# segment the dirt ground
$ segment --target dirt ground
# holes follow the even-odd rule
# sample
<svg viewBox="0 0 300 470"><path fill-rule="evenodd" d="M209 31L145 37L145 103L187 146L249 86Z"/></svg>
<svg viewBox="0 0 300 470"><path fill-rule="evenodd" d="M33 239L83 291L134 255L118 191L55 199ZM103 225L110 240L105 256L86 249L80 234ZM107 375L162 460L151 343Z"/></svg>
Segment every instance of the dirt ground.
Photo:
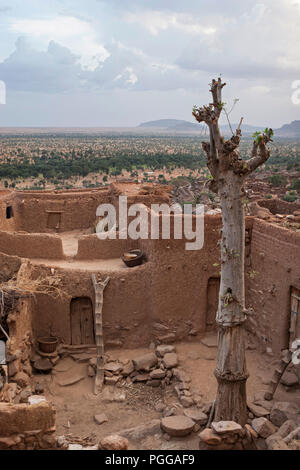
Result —
<svg viewBox="0 0 300 470"><path fill-rule="evenodd" d="M57 412L57 435L90 436L96 443L104 436L129 428L144 424L154 419L161 418L161 413L155 410L155 405L159 402L175 406L179 414L183 413L172 384L164 390L160 388L154 388L141 384L132 384L121 387L105 386L101 395L96 397L93 393L94 378L88 377L87 373L88 363L79 363L67 356L59 361L50 375L35 375L34 380L44 385L46 398L55 405ZM201 402L211 402L215 397L217 383L213 373L215 368L217 351L217 347L207 347L198 340L194 342L176 344L176 349L179 360L179 366L187 372L191 379L191 393L201 398ZM247 382L248 403L252 401L256 392L266 390L267 385L279 360L273 356L263 355L255 350L247 350L247 365L250 376ZM167 442L158 434L146 438L139 442L130 442L131 448L140 449L197 449L199 439L196 432L185 438L173 438ZM300 389L287 391L285 387L279 385L275 397L275 401L287 401L296 402L300 407ZM131 359L150 350L144 349L136 350L115 350L107 351L110 359L124 361ZM62 380L79 375L84 375L84 379L73 385L67 386L58 385ZM94 415L103 413L107 416L109 421L99 426L94 420Z"/></svg>

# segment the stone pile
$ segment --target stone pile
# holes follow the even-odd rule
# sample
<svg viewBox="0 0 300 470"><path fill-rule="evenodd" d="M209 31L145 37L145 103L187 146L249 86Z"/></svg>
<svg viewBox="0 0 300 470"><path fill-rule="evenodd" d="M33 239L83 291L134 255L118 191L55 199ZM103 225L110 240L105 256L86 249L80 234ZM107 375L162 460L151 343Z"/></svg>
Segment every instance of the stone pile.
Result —
<svg viewBox="0 0 300 470"><path fill-rule="evenodd" d="M178 358L173 345L159 345L152 351L125 362L109 360L105 364L105 384L110 385L121 385L136 383L142 383L148 386L165 388L179 373L177 368L178 364ZM88 376L94 377L96 370L96 358L90 358L88 368ZM188 390L188 387L184 387L184 390ZM183 389L181 394L185 395Z"/></svg>
<svg viewBox="0 0 300 470"><path fill-rule="evenodd" d="M251 411L249 414L255 416L243 427L233 421L228 421L212 422L211 428L207 428L199 433L200 441L200 449L229 450L250 450L254 449L263 450L289 450L288 444L295 441L300 438L300 409L295 404L286 402L274 402L268 410L262 408L261 404L248 406Z"/></svg>

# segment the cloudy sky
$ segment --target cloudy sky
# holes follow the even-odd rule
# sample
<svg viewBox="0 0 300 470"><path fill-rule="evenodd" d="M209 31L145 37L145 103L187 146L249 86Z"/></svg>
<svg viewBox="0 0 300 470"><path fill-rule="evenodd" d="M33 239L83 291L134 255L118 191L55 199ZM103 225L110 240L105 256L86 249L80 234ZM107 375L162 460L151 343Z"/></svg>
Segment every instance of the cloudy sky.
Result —
<svg viewBox="0 0 300 470"><path fill-rule="evenodd" d="M192 121L191 110L193 105L209 103L208 82L221 73L228 85L224 90L224 100L229 108L235 97L240 99L232 114L232 120L236 121L243 115L247 124L277 126L300 118L300 106L292 103L292 83L300 78L300 0L267 0L259 2L250 0L89 0L0 0L0 80L5 82L7 90L6 105L0 105L0 126L135 126L144 121L166 118L186 119Z"/></svg>

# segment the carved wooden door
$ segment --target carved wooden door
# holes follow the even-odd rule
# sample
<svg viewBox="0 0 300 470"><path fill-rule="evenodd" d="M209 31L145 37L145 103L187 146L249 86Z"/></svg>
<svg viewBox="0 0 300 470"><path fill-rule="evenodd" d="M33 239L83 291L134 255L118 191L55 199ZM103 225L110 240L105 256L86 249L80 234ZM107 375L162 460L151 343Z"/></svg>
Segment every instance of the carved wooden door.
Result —
<svg viewBox="0 0 300 470"><path fill-rule="evenodd" d="M93 306L91 300L88 298L82 297L84 298L77 298L72 300L71 305L71 345L90 344L95 344L94 331Z"/></svg>

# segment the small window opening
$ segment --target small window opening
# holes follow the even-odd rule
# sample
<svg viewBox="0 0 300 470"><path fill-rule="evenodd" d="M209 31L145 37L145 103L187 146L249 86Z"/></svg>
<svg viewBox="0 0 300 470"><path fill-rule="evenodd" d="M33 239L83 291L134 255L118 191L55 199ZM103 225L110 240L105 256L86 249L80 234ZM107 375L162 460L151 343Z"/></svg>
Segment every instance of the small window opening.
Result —
<svg viewBox="0 0 300 470"><path fill-rule="evenodd" d="M11 219L13 216L13 210L12 206L8 206L7 208L6 206L6 219Z"/></svg>

